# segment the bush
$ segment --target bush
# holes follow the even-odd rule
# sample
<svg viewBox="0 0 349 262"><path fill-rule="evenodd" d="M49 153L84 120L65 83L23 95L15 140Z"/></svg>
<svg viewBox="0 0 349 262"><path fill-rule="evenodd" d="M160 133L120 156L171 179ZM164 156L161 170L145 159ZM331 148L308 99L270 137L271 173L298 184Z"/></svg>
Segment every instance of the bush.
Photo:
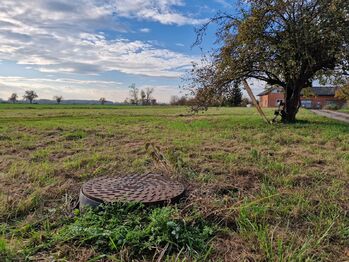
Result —
<svg viewBox="0 0 349 262"><path fill-rule="evenodd" d="M324 109L329 110L339 110L340 108L340 106L334 103L330 103L326 105L325 104Z"/></svg>

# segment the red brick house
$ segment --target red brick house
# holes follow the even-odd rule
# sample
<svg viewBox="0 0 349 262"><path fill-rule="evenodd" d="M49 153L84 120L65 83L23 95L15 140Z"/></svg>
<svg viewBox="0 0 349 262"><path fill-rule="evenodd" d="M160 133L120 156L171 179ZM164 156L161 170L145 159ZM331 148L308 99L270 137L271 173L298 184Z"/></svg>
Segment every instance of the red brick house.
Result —
<svg viewBox="0 0 349 262"><path fill-rule="evenodd" d="M341 106L346 102L340 99L335 98L336 87L322 86L316 86L312 87L313 95L308 97L301 96L301 106L305 108L322 108L329 104L335 104ZM283 88L279 87L273 87L266 90L259 94L258 93L259 99L259 103L261 107L277 107L280 101L284 101L284 93Z"/></svg>

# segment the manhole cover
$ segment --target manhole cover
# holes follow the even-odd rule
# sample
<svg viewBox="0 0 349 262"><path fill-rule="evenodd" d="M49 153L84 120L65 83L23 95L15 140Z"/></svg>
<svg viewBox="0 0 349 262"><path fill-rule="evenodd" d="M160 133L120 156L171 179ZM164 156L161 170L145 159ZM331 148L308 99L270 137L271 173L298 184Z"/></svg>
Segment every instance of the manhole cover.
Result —
<svg viewBox="0 0 349 262"><path fill-rule="evenodd" d="M121 177L101 177L90 180L83 185L80 194L80 204L82 208L84 205L96 206L102 203L125 202L129 202L154 203L172 202L181 196L184 193L185 189L184 185L170 180L162 175L156 174L142 174L144 175L135 174Z"/></svg>

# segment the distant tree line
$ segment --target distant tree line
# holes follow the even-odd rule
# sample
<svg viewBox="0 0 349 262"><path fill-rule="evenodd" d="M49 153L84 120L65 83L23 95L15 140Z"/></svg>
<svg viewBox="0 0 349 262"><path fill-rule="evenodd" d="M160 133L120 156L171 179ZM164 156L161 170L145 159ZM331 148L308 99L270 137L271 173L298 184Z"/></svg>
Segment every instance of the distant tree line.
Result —
<svg viewBox="0 0 349 262"><path fill-rule="evenodd" d="M130 98L125 100L124 104L141 105L153 105L157 104L157 101L152 95L155 89L151 88L146 88L143 90L139 90L134 83L129 87L130 97ZM38 96L36 92L32 90L27 90L23 96L23 100L29 102L30 104L34 103L36 98L38 98ZM18 99L19 97L17 93L12 93L10 97L9 96L8 101L12 103L16 103L20 101ZM61 96L55 96L54 95L53 100L55 100L57 104L59 104L63 101L63 97ZM105 105L108 101L105 97L101 97L98 101L101 105Z"/></svg>
<svg viewBox="0 0 349 262"><path fill-rule="evenodd" d="M155 105L157 104L157 100L151 95L154 93L154 89L152 88L147 88L140 90L137 88L135 84L133 84L129 86L129 94L130 98L127 98L124 102L125 104L138 105Z"/></svg>
<svg viewBox="0 0 349 262"><path fill-rule="evenodd" d="M201 104L199 105L205 104L205 108L210 107L225 106L232 107L245 106L251 102L247 98L243 98L241 88L236 84L225 87L225 89L218 93L214 93L207 89L200 89L195 92L192 97L182 96L180 97L176 96L172 96L170 102L171 105L179 105L183 106L184 105L193 107L194 110L197 104Z"/></svg>
<svg viewBox="0 0 349 262"><path fill-rule="evenodd" d="M23 96L23 100L26 101L27 101L31 104L33 103L36 98L38 98L38 96L36 92L32 90L27 90ZM19 97L17 93L12 93L10 97L9 96L8 101L14 104L18 102L18 97ZM57 104L60 104L63 100L63 96L55 96L54 95L53 100L55 100ZM103 105L107 102L106 98L102 97L99 100L99 102Z"/></svg>
<svg viewBox="0 0 349 262"><path fill-rule="evenodd" d="M238 85L233 85L228 88L219 94L213 94L209 93L206 89L199 90L195 95L191 97L183 96L180 97L176 96L172 96L170 102L171 105L189 106L194 107L198 104L201 100L205 102L207 106L245 106L250 103L248 99L242 98L242 94L241 90ZM138 89L135 84L129 85L129 94L130 98L127 98L124 102L124 104L139 105L157 105L157 100L153 97L154 89L152 88ZM29 102L30 104L34 103L38 96L36 92L32 90L26 90L23 96L23 100ZM17 93L12 93L8 100L9 102L13 103L17 103L19 97ZM61 104L63 97L58 95L53 97L57 104ZM104 96L99 99L99 104L103 105L108 102Z"/></svg>
<svg viewBox="0 0 349 262"><path fill-rule="evenodd" d="M23 98L25 101L29 101L30 104L34 103L33 102L38 96L36 92L32 90L27 90L23 96ZM17 93L12 93L8 100L12 103L16 103L18 101L18 97L19 97Z"/></svg>
<svg viewBox="0 0 349 262"><path fill-rule="evenodd" d="M38 98L38 96L36 92L32 90L26 90L23 96L23 100L26 101L27 101L31 104L33 103L36 98ZM10 97L9 96L8 101L14 104L18 102L18 97L19 97L17 93L12 93ZM57 104L60 104L63 99L63 97L61 96L54 96L53 99L56 100Z"/></svg>

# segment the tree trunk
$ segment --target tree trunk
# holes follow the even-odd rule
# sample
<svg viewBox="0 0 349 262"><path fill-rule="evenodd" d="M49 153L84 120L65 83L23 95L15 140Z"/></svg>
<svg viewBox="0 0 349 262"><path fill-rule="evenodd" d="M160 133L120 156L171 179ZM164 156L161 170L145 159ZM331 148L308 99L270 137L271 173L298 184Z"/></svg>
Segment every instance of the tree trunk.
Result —
<svg viewBox="0 0 349 262"><path fill-rule="evenodd" d="M296 115L300 106L300 94L301 88L299 87L287 87L285 91L285 102L284 107L281 113L282 119L283 122L287 123L291 123L296 121Z"/></svg>

